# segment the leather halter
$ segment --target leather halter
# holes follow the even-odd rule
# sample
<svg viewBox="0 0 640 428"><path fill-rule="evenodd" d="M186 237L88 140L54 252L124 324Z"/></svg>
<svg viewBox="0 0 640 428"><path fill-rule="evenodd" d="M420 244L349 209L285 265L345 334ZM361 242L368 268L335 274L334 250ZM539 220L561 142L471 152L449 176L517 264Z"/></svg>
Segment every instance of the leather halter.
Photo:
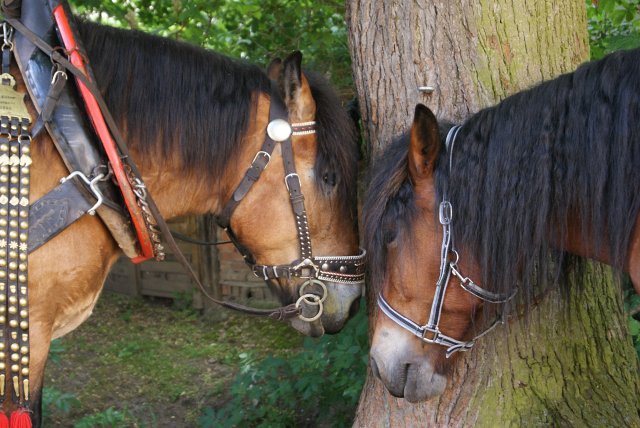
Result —
<svg viewBox="0 0 640 428"><path fill-rule="evenodd" d="M427 343L445 346L447 359L456 351L466 351L472 348L476 340L490 332L499 324L504 323L501 314L485 329L470 340L466 341L453 338L442 333L439 328L439 324L446 291L451 275L456 276L460 281L460 286L466 291L486 302L496 304L500 303L505 304L515 296L516 292L509 294L500 294L489 291L479 286L470 279L462 274L458 265L459 255L454 246L452 229L453 209L445 191L439 207L439 221L443 228L443 237L441 249L440 269L430 313L427 324L421 326L400 313L387 302L381 292L378 296L377 303L380 308L390 319L403 328ZM454 126L448 132L445 143L449 156L449 173L452 168L452 153L456 137L462 126ZM454 256L452 261L450 255Z"/></svg>
<svg viewBox="0 0 640 428"><path fill-rule="evenodd" d="M300 295L305 297L304 290L308 284L319 284L325 296L310 295L311 300L305 299L308 304L321 304L316 318L322 311L321 301L326 297L326 288L321 281L329 281L344 284L357 284L359 287L364 280L364 261L366 254L365 249L360 249L360 254L351 256L331 256L313 257L311 240L300 180L296 171L291 136L315 133L315 121L297 124L293 123L289 124L287 110L279 94L276 84L272 81L270 97L269 123L263 144L227 203L216 219L219 226L223 228L254 274L266 281L271 279L299 277L308 279L300 288ZM231 216L257 180L270 161L272 153L277 143L280 143L284 166L284 184L288 191L294 215L300 251L300 258L286 265L265 265L257 264L251 252L240 242L230 226ZM278 127L284 130L279 137L274 129Z"/></svg>

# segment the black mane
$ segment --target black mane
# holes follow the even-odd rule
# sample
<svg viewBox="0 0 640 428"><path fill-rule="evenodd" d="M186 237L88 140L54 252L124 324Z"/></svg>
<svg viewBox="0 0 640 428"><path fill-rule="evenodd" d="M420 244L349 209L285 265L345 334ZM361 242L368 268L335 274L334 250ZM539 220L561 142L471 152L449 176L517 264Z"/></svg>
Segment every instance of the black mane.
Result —
<svg viewBox="0 0 640 428"><path fill-rule="evenodd" d="M535 287L547 285L559 278L565 254L554 249L563 246L562 237L569 226L576 226L586 242L592 242L596 250L605 250L610 256L612 266L619 268L624 264L630 237L640 205L640 50L615 53L599 61L582 65L575 71L509 97L495 106L482 110L466 120L457 138L453 152L453 165L450 175L446 150L442 150L436 169L436 183L439 199L446 184L454 212L454 230L457 247L463 251L461 258L474 257L485 274L481 284L497 292L507 292L517 286L525 289L524 297L530 297ZM384 261L384 232L375 228L374 222L400 215L410 216L413 204L412 188L407 184L406 163L407 143L399 140L388 149L374 172L366 201L365 236L374 270L376 261Z"/></svg>
<svg viewBox="0 0 640 428"><path fill-rule="evenodd" d="M193 45L132 30L124 30L81 21L78 27L99 85L114 117L141 152L161 162L171 156L180 156L185 173L207 174L213 178L220 177L228 164L236 159L243 136L249 126L251 110L260 92L270 93L270 80L261 68ZM340 201L351 199L355 190L353 185L357 171L357 146L353 124L337 97L323 78L305 71L317 104L318 140L318 154L315 165L318 186L322 184L322 177L326 171L334 173L338 179Z"/></svg>

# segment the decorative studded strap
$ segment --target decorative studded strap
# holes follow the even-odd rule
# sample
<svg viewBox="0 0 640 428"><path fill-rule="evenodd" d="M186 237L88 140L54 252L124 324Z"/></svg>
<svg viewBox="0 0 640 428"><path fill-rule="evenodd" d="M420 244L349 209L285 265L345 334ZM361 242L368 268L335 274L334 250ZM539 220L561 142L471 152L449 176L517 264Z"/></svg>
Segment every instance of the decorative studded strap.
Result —
<svg viewBox="0 0 640 428"><path fill-rule="evenodd" d="M0 90L0 330L0 395L4 402L7 380L12 384L12 402L22 408L28 408L30 399L29 378L29 324L27 279L30 171L31 162L30 151L31 138L28 129L31 120L24 104L23 95L14 90L15 80L7 73L3 73L1 77L2 84ZM8 68L5 63L8 59L3 55L3 69Z"/></svg>

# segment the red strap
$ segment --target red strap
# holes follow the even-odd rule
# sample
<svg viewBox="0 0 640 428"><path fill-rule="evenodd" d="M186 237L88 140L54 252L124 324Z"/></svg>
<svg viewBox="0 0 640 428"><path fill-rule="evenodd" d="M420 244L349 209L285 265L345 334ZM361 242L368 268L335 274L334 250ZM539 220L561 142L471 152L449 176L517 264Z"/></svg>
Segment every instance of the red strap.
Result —
<svg viewBox="0 0 640 428"><path fill-rule="evenodd" d="M154 257L153 244L151 240L135 195L125 172L117 149L97 102L92 94L80 80L76 79L79 88L85 103L88 114L101 141L113 170L114 175L122 193L125 204L130 214L140 246L141 254L132 259L132 263L139 263ZM77 44L62 4L53 9L53 13L65 48L69 54L70 62L81 70L88 76L84 59L77 50Z"/></svg>

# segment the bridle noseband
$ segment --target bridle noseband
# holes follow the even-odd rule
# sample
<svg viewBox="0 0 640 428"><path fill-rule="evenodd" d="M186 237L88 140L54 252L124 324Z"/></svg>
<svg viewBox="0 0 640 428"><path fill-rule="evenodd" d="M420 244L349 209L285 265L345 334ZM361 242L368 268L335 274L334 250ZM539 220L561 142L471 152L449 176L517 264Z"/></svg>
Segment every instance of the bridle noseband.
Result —
<svg viewBox="0 0 640 428"><path fill-rule="evenodd" d="M380 293L377 300L378 306L392 321L427 343L435 344L447 347L446 352L447 359L456 351L466 351L472 348L476 340L488 333L504 321L500 314L488 327L469 341L455 339L442 333L439 328L439 324L446 291L451 275L458 278L463 289L485 302L505 304L515 296L515 291L510 294L498 294L484 289L462 274L458 265L459 255L454 246L452 229L453 209L445 191L439 207L439 221L443 229L443 237L441 249L440 270L433 301L427 324L421 326L403 315L393 308ZM448 132L445 143L449 156L449 173L452 168L452 153L456 137L462 126L454 126Z"/></svg>
<svg viewBox="0 0 640 428"><path fill-rule="evenodd" d="M265 280L297 277L306 279L299 290L300 296L296 303L298 309L303 302L312 306L318 306L318 313L312 317L299 316L303 321L312 322L319 318L323 311L323 303L327 296L327 289L323 281L329 281L348 285L355 284L360 285L364 280L365 250L360 248L360 254L351 256L313 256L308 221L299 177L296 171L291 136L315 134L315 122L289 123L287 110L280 96L276 84L272 83L270 98L269 122L263 144L230 199L216 218L218 225L223 228L255 275ZM240 243L230 224L232 214L257 180L270 161L272 153L277 143L280 143L285 172L284 183L289 194L291 204L294 214L300 251L300 258L288 264L280 265L265 265L257 264L251 252ZM322 293L321 297L306 288L315 285L319 286Z"/></svg>

